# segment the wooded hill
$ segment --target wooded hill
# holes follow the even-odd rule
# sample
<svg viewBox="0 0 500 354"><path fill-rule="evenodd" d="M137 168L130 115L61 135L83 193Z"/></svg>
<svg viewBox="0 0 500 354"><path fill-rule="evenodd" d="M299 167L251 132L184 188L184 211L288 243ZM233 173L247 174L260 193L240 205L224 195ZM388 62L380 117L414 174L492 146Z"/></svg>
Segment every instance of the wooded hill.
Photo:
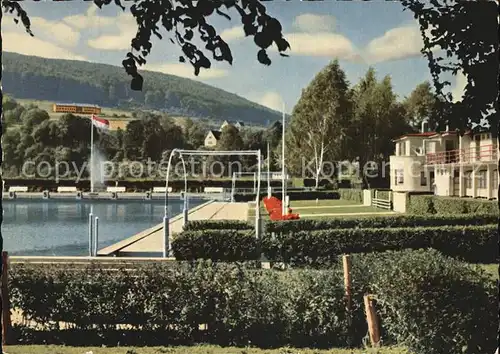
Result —
<svg viewBox="0 0 500 354"><path fill-rule="evenodd" d="M254 124L265 125L281 118L278 113L234 94L193 80L155 72L141 71L145 81L142 93L130 90L130 79L121 67L81 61L50 59L4 52L3 57L4 68L3 75L3 86L7 94L20 99L48 100L58 102L74 102L95 104L105 107L113 107L125 109L148 109L163 110L171 114L222 120L238 120Z"/></svg>

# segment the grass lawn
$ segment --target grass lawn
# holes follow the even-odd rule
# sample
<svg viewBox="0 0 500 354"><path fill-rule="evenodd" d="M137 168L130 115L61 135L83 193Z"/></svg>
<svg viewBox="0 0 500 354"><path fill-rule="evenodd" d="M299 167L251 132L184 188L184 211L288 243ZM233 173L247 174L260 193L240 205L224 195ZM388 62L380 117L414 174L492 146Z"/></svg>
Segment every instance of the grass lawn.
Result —
<svg viewBox="0 0 500 354"><path fill-rule="evenodd" d="M335 215L323 216L319 215L320 214L339 214L338 217L354 217L371 216L369 215L356 215L356 213L370 213L374 214L388 212L389 210L377 208L369 206L364 206L351 201L341 200L318 200L318 204L315 200L302 200L300 201L291 201L291 207L293 212L302 215L311 215L303 217L304 218L325 219L337 217ZM269 219L268 213L261 202L261 214L264 221ZM248 215L249 219L255 217L255 208L250 207ZM319 216L314 216L316 213ZM351 215L344 215L346 214L353 214Z"/></svg>
<svg viewBox="0 0 500 354"><path fill-rule="evenodd" d="M101 347L76 347L23 345L25 346L6 346L4 351L8 354L85 354L90 352L93 354L188 354L409 354L407 350L400 348L362 349L351 350L345 349L319 350L286 348L267 350L251 348L241 348L233 347L225 348L214 346L174 347L144 347L140 348L126 347L105 348Z"/></svg>
<svg viewBox="0 0 500 354"><path fill-rule="evenodd" d="M298 201L292 200L290 203L292 208L295 207L305 207L326 206L342 206L347 205L345 206L354 205L358 205L360 204L353 201L342 200L338 199L340 200L319 200L316 204L316 200L296 200Z"/></svg>
<svg viewBox="0 0 500 354"><path fill-rule="evenodd" d="M390 210L381 209L369 206L354 207L350 207L345 207L340 208L334 207L323 207L307 209L299 209L301 208L294 209L292 206L292 212L302 214L308 215L306 214L342 214L369 213L390 212Z"/></svg>

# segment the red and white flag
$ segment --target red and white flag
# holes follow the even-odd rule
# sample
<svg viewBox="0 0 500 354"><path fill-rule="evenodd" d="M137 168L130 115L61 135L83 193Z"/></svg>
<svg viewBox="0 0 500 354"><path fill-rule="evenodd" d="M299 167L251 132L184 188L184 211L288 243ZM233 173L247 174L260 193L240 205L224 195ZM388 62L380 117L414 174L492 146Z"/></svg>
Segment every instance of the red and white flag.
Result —
<svg viewBox="0 0 500 354"><path fill-rule="evenodd" d="M108 120L101 118L95 115L92 115L92 121L93 125L99 129L108 130L109 130L110 125Z"/></svg>

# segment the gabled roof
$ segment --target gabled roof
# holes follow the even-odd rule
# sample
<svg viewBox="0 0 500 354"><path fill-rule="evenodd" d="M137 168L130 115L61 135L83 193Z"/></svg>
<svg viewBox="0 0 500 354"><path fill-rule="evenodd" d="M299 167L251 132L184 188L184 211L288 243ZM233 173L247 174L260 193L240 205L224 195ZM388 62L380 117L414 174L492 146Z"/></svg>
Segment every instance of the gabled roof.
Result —
<svg viewBox="0 0 500 354"><path fill-rule="evenodd" d="M219 140L220 138L221 132L216 130L210 130L208 134L210 134L210 133L214 136L216 140Z"/></svg>

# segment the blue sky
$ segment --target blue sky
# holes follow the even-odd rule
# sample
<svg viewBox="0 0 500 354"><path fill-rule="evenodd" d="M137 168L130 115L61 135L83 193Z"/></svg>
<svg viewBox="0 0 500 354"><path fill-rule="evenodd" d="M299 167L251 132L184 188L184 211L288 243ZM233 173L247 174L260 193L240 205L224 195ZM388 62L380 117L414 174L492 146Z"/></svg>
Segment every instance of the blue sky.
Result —
<svg viewBox="0 0 500 354"><path fill-rule="evenodd" d="M410 12L403 12L403 7L397 2L265 2L268 12L280 20L286 37L292 46L289 58L282 58L274 51L269 54L274 63L269 68L259 64L256 59L257 49L252 38L244 38L235 13L230 12L234 20L230 21L218 16L212 16L209 22L215 26L219 33L230 45L235 60L232 66L214 61L212 68L195 77L191 65L178 63L179 49L167 40L155 40L153 51L148 60L147 69L195 79L237 94L274 109L280 110L284 100L287 113L291 111L301 92L318 72L333 59L338 58L350 82L354 84L363 76L370 65L374 67L379 77L391 75L395 92L401 97L409 94L417 84L430 79L426 61L419 52L422 44L418 27ZM128 10L124 13L114 5L110 5L99 11L92 2L22 2L32 20L32 28L36 37L32 38L5 16L3 26L4 50L24 54L53 58L86 60L116 65L120 65L129 47L130 39L135 35L135 23ZM462 92L464 83L463 75L452 80L454 92Z"/></svg>

